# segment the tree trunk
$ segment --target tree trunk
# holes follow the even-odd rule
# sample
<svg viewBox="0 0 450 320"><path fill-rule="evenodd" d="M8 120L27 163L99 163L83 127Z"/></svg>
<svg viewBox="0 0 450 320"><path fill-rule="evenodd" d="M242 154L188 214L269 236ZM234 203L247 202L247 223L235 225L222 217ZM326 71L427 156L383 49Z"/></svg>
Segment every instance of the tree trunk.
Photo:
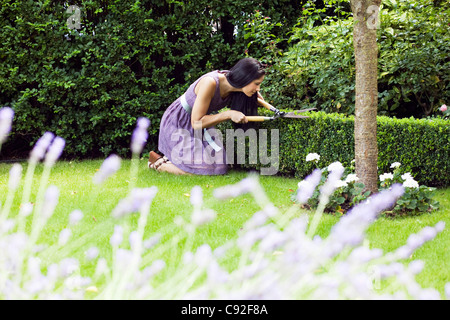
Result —
<svg viewBox="0 0 450 320"><path fill-rule="evenodd" d="M354 131L355 145L356 174L365 185L367 189L374 193L378 191L377 184L378 179L377 166L378 153L377 140L377 112L378 98L377 77L378 51L376 39L376 32L378 25L378 13L381 0L351 0L352 9L355 22L353 34L356 68L355 99L355 127Z"/></svg>

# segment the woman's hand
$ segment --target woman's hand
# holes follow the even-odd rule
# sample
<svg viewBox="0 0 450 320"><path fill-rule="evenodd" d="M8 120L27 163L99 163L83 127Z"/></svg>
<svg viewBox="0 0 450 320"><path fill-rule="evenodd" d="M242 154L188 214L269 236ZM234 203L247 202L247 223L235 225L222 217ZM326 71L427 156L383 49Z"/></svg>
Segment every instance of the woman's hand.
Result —
<svg viewBox="0 0 450 320"><path fill-rule="evenodd" d="M235 123L240 123L240 124L244 123L248 123L248 121L245 115L241 112L233 110L228 111L231 113L230 116L231 121L232 121Z"/></svg>

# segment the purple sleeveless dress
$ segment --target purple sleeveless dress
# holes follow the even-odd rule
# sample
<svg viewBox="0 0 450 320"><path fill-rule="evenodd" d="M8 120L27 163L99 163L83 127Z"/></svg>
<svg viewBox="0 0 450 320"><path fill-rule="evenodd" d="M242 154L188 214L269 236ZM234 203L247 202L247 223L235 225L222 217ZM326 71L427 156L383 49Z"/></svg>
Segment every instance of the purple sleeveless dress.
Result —
<svg viewBox="0 0 450 320"><path fill-rule="evenodd" d="M216 82L216 90L209 107L207 114L210 114L223 108L228 104L228 99L222 99L220 94L218 73L227 73L227 71L214 71L204 75L191 84L185 93L170 105L163 115L160 125L158 150L163 154L176 166L184 171L194 174L201 175L218 175L227 173L226 154L224 147L222 133L214 127L206 129L194 130L191 124L191 111L197 96L194 91L199 80L206 76L214 78Z"/></svg>

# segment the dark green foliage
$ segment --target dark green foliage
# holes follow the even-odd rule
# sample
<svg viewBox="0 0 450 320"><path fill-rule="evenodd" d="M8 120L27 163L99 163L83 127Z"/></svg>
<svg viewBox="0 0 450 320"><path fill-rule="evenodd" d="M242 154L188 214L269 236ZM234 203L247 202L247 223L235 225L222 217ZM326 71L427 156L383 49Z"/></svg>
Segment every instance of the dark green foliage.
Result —
<svg viewBox="0 0 450 320"><path fill-rule="evenodd" d="M450 51L449 47L450 35L448 22L450 17L450 5L448 1L417 0L383 0L380 13L380 25L377 30L377 41L379 49L378 62L379 67L378 78L379 101L377 114L401 117L413 116L418 118L434 115L443 115L437 108L450 100ZM324 14L323 9L307 9L292 30L288 48L284 51L283 56L276 58L275 70L268 75L266 87L267 96L277 104L293 108L301 104L315 107L326 112L354 113L354 93L355 67L353 43L353 15ZM339 7L335 2L345 5L348 1L329 1L329 9L338 11Z"/></svg>
<svg viewBox="0 0 450 320"><path fill-rule="evenodd" d="M65 139L67 144L64 153L65 157L101 157L113 152L123 156L129 153L130 137L138 117L144 116L150 119L152 124L147 149L156 147L160 119L165 109L202 73L216 69L226 69L245 55L246 41L242 34L234 35L235 26L241 29L248 15L258 9L285 25L277 30L283 34L296 20L301 2L282 0L265 1L263 5L255 6L255 1L183 1L139 0L109 1L94 0L73 2L42 0L0 0L0 106L8 105L14 109L16 115L12 135L2 151L2 157L26 156L30 146L46 131L51 131ZM66 20L75 13L66 13L69 4L79 6L81 14L81 29L75 29ZM222 26L215 31L211 28L213 24Z"/></svg>

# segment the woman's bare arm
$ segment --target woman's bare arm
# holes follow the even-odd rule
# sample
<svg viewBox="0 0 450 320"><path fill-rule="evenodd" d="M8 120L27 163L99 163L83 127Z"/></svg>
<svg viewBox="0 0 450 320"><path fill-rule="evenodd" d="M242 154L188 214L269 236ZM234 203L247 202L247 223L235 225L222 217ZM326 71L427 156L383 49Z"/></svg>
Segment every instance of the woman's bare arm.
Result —
<svg viewBox="0 0 450 320"><path fill-rule="evenodd" d="M225 111L214 115L207 115L208 109L216 89L216 83L214 79L210 77L203 77L197 85L198 89L196 100L192 109L191 118L191 124L195 130L197 129L208 128L216 125L224 121L231 120L237 123L247 123L247 120L244 114L240 112L232 110Z"/></svg>

